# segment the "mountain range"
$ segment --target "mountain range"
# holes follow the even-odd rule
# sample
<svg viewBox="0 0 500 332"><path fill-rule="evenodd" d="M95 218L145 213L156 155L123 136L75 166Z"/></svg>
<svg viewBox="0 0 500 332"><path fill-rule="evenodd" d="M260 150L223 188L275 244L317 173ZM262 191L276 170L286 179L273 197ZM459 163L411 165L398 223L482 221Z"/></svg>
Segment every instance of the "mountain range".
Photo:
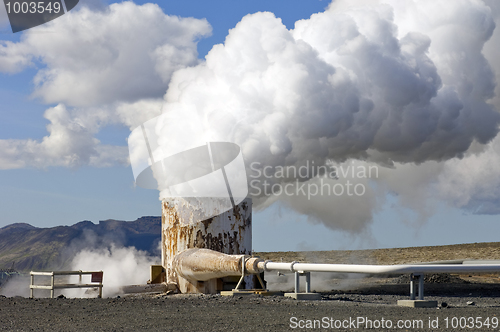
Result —
<svg viewBox="0 0 500 332"><path fill-rule="evenodd" d="M90 221L82 221L71 226L60 226L48 228L40 228L24 223L16 223L0 228L0 269L6 269L13 268L18 271L24 271L68 268L69 264L76 253L84 249L96 249L108 247L113 244L119 246L134 247L139 250L147 251L151 255L159 255L159 242L161 238L161 217L151 216L145 216L133 221L109 220L99 221L98 225Z"/></svg>

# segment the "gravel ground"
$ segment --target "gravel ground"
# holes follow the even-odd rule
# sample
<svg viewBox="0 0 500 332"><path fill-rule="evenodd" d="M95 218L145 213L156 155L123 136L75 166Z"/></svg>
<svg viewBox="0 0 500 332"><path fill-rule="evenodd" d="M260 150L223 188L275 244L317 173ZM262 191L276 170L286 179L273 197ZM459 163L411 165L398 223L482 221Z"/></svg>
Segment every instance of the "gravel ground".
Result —
<svg viewBox="0 0 500 332"><path fill-rule="evenodd" d="M438 301L440 307L431 309L398 307L396 303L398 299L408 299L408 284L368 284L353 291L334 291L322 293L322 301L299 301L279 296L265 296L249 295L230 297L223 297L219 295L146 295L99 299L30 299L18 297L8 298L0 297L0 331L131 331L150 330L173 331L283 331L302 330L298 325L307 324L307 320L328 320L328 324L334 324L335 320L356 322L359 317L382 323L383 318L385 326L374 330L386 331L500 331L500 327L477 328L479 320L484 323L488 316L490 325L500 316L500 284L484 284L442 283L426 285L426 299ZM337 329L333 325L331 330L346 331L360 331L367 330L367 325L360 323L360 325ZM460 324L460 317L469 318L469 327L462 328L453 328L452 323ZM399 319L407 324L422 323L423 327L396 328ZM439 324L437 328L429 328L429 321L435 321ZM392 322L394 328L387 328L388 320ZM475 321L472 329L469 316ZM445 328L447 317L449 327ZM303 330L323 330L325 329L308 329Z"/></svg>

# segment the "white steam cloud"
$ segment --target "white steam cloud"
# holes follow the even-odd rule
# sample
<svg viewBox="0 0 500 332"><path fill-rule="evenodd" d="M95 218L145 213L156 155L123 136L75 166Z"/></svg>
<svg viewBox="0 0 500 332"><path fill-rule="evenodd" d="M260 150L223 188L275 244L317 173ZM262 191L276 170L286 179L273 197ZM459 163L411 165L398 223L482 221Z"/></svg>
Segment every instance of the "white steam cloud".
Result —
<svg viewBox="0 0 500 332"><path fill-rule="evenodd" d="M433 208L431 188L450 182L444 176L438 184L437 173L449 169L467 167L468 159L461 161L472 144L487 144L497 135L500 116L495 106L496 77L490 61L497 62L495 48L490 48L487 55L483 50L491 38L496 39L495 13L485 2L469 0L450 1L334 1L326 11L297 22L294 29L289 30L271 13L258 13L246 16L229 33L224 44L214 46L202 64L179 70L172 77L163 107L164 121L159 121L156 131L160 135L159 144L168 146L180 141L231 141L239 144L248 163L256 163L262 167L302 166L307 161L314 161L318 166L332 161L344 166L351 158L394 168L383 170L379 179L361 179L368 187L363 197L329 197L317 195L307 200L299 195L272 197L263 207L279 199L288 203L294 209L333 228L356 232L365 228L379 204L376 198L392 192L398 196L402 206L416 210L424 221ZM441 189L446 199L464 207L474 203L474 199L446 197L447 189ZM497 189L487 191L496 198ZM469 192L480 189L468 185ZM487 197L475 196L481 201ZM319 181L316 177L309 184Z"/></svg>
<svg viewBox="0 0 500 332"><path fill-rule="evenodd" d="M407 12L399 13L397 9L385 4L339 9L332 5L326 12L313 15L310 19L297 22L295 29L290 31L271 13L259 13L246 16L229 34L224 45L216 45L207 56L207 61L193 68L176 71L165 97L164 114L179 114L175 125L168 123L161 129L165 136L182 138L199 133L237 142L242 146L246 159L269 165L292 165L308 160L359 158L407 162L422 162L428 160L443 160L462 155L475 139L484 144L496 136L499 114L487 101L494 96L494 74L481 52L486 41L491 37L495 24L487 6L477 1L462 1L447 6L448 10L435 10L435 0L426 4L420 1L418 15L427 17L429 27L410 26ZM403 22L408 32L399 37L399 22ZM416 16L417 23L424 19ZM231 130L237 124L239 130Z"/></svg>
<svg viewBox="0 0 500 332"><path fill-rule="evenodd" d="M150 265L158 263L158 259L150 256L145 252L137 250L133 247L118 247L113 245L109 248L104 248L95 250L89 249L85 249L76 254L72 261L71 265L73 270L92 271L103 271L103 297L109 297L122 294L121 287L127 285L134 285L145 284L149 278ZM69 290L64 293L70 297L80 297L85 296L85 291L73 291Z"/></svg>
<svg viewBox="0 0 500 332"><path fill-rule="evenodd" d="M483 152L472 153L461 160L454 159L449 161L444 164L444 168L439 177L439 187L441 196L447 200L453 205L477 214L500 214L500 173L497 166L500 162L500 141L497 136L494 141L488 144Z"/></svg>
<svg viewBox="0 0 500 332"><path fill-rule="evenodd" d="M30 283L30 277L28 276L15 275L10 278L6 283L2 284L0 291L0 295L8 297L13 297L17 296L26 297L26 298L30 296L30 291L29 287Z"/></svg>

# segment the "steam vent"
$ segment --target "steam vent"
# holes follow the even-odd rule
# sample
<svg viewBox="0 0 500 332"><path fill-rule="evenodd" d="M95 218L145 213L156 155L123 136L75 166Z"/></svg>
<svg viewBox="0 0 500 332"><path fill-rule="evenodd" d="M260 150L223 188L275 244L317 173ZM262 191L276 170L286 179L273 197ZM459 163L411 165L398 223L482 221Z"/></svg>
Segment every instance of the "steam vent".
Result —
<svg viewBox="0 0 500 332"><path fill-rule="evenodd" d="M162 201L162 264L166 272L166 284L176 284L181 293L204 293L211 294L224 290L231 290L235 287L240 277L227 277L212 279L204 281L189 280L180 276L174 271L172 263L175 255L187 249L198 248L209 249L227 254L242 255L251 255L252 249L252 201L247 198L227 211L209 218L203 216L212 215L211 211L220 211L221 204L225 204L219 198L176 198ZM253 289L257 283L254 276L245 276L245 289Z"/></svg>

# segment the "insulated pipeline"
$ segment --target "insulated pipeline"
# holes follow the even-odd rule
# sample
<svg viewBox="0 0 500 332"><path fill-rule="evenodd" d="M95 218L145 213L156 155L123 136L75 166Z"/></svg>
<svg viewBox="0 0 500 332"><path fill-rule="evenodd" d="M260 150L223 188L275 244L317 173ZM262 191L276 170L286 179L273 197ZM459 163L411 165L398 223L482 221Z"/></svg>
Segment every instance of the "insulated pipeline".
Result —
<svg viewBox="0 0 500 332"><path fill-rule="evenodd" d="M278 271L301 272L325 272L348 273L377 274L397 274L420 273L458 273L481 272L500 272L500 264L439 264L413 265L409 264L399 265L366 265L344 264L329 264L307 263L300 263L296 262L288 263L266 261L258 263L258 268L265 271Z"/></svg>

